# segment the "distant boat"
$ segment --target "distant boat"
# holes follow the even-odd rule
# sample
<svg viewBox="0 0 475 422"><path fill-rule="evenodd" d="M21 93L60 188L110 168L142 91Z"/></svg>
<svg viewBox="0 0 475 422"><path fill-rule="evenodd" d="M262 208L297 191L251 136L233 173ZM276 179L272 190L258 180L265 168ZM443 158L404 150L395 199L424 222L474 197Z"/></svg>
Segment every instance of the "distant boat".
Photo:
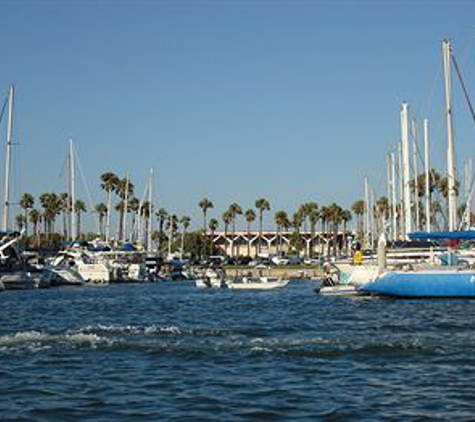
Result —
<svg viewBox="0 0 475 422"><path fill-rule="evenodd" d="M349 284L340 284L342 285L328 286L321 286L317 288L317 294L324 296L353 296L359 294L358 288L356 286Z"/></svg>
<svg viewBox="0 0 475 422"><path fill-rule="evenodd" d="M229 284L227 284L224 271L220 269L215 269L209 268L204 271L203 275L195 280L196 287L201 288L227 288Z"/></svg>
<svg viewBox="0 0 475 422"><path fill-rule="evenodd" d="M291 280L285 279L281 279L264 277L252 278L249 279L244 277L244 278L227 283L227 288L235 290L271 290L281 288L286 286Z"/></svg>

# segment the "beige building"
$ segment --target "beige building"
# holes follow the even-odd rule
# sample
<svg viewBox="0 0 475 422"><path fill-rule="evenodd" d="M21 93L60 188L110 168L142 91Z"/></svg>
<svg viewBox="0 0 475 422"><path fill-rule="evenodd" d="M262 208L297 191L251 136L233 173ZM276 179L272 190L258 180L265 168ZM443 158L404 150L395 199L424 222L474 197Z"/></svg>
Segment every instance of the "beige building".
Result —
<svg viewBox="0 0 475 422"><path fill-rule="evenodd" d="M281 253L287 255L292 251L292 239L296 235L292 232L286 232L278 233L274 231L263 231L261 239L259 242L259 232L245 232L241 231L233 233L215 232L212 239L213 243L229 256L237 257L242 256L249 256L254 257L260 255L260 256L275 255ZM322 233L300 232L301 246L301 255L307 256L314 255L325 255L333 245L334 233ZM344 249L349 240L342 232L338 232L336 241L339 249Z"/></svg>

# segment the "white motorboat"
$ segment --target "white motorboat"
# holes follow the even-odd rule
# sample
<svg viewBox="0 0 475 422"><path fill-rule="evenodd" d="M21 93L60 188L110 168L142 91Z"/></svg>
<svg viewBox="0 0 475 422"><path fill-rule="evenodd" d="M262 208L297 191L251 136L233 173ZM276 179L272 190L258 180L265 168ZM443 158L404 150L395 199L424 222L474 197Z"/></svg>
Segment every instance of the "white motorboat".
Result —
<svg viewBox="0 0 475 422"><path fill-rule="evenodd" d="M237 279L231 282L227 283L229 289L238 290L271 290L281 288L287 285L291 281L287 279L270 278L266 277L250 278L244 277L241 279Z"/></svg>
<svg viewBox="0 0 475 422"><path fill-rule="evenodd" d="M353 296L359 294L356 286L348 284L340 284L342 285L328 286L324 286L318 289L319 295L326 296Z"/></svg>
<svg viewBox="0 0 475 422"><path fill-rule="evenodd" d="M228 284L226 280L224 271L209 268L204 272L203 276L195 280L196 287L201 288L227 288Z"/></svg>
<svg viewBox="0 0 475 422"><path fill-rule="evenodd" d="M59 254L50 264L48 268L55 272L66 280L68 284L84 284L84 282L93 282L97 284L109 284L111 277L111 269L106 263L97 261L91 254L79 249L71 249Z"/></svg>
<svg viewBox="0 0 475 422"><path fill-rule="evenodd" d="M31 274L25 271L16 271L4 274L0 276L0 281L3 285L5 290L22 290L33 289L37 287L34 279Z"/></svg>

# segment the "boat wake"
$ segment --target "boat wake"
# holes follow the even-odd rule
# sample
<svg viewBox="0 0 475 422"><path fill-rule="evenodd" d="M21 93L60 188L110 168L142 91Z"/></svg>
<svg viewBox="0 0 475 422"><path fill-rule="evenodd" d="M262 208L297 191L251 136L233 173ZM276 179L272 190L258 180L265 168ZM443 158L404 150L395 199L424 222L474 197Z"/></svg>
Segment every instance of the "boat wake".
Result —
<svg viewBox="0 0 475 422"><path fill-rule="evenodd" d="M0 336L0 354L8 354L16 351L43 352L49 349L70 350L78 349L89 350L129 351L133 350L144 353L163 354L171 353L177 356L198 358L208 356L231 355L244 357L275 356L328 358L344 356L367 356L395 354L428 353L438 353L440 348L413 338L402 338L398 340L378 341L368 338L363 338L356 341L347 342L341 339L305 336L293 334L286 336L273 337L272 335L264 336L242 330L185 329L175 326L141 325L105 325L99 324L86 326L75 330L60 332L24 331Z"/></svg>

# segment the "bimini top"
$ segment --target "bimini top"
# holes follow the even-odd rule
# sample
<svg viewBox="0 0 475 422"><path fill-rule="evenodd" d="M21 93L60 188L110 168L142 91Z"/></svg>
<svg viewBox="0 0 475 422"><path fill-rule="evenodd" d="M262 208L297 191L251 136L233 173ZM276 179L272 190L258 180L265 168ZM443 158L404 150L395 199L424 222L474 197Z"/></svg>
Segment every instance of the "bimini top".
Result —
<svg viewBox="0 0 475 422"><path fill-rule="evenodd" d="M416 240L414 239L421 240L423 239L428 240L442 239L461 240L475 240L475 230L470 230L468 231L441 232L417 232L409 233L408 236L411 239Z"/></svg>

